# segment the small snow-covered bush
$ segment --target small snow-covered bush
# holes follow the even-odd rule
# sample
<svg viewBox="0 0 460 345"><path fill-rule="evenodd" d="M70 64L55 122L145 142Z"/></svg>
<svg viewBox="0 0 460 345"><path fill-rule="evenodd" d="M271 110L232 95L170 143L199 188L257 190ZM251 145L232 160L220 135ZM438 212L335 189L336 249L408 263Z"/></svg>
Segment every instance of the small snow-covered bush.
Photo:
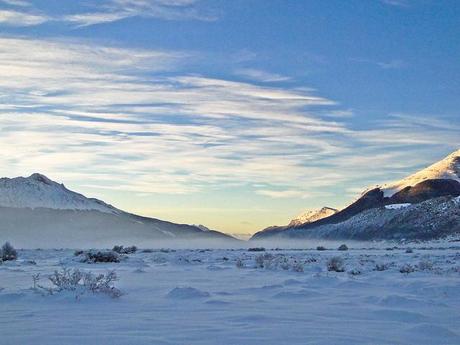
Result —
<svg viewBox="0 0 460 345"><path fill-rule="evenodd" d="M343 244L339 246L338 249L340 251L347 251L348 249L347 245L345 244Z"/></svg>
<svg viewBox="0 0 460 345"><path fill-rule="evenodd" d="M409 253L407 254L412 253L413 253L413 250L411 248L407 248L405 252L405 253Z"/></svg>
<svg viewBox="0 0 460 345"><path fill-rule="evenodd" d="M2 247L0 250L0 257L1 261L5 261L16 260L18 255L16 249L8 242L6 242Z"/></svg>
<svg viewBox="0 0 460 345"><path fill-rule="evenodd" d="M152 253L155 251L152 249L144 249L143 248L142 253Z"/></svg>
<svg viewBox="0 0 460 345"><path fill-rule="evenodd" d="M384 271L388 269L390 265L382 263L377 263L375 266L374 270L377 271Z"/></svg>
<svg viewBox="0 0 460 345"><path fill-rule="evenodd" d="M119 254L132 254L136 252L137 251L137 247L135 246L124 247L123 245L115 245L112 250L113 251Z"/></svg>
<svg viewBox="0 0 460 345"><path fill-rule="evenodd" d="M82 250L75 250L74 255L75 256L79 256L83 254L85 252Z"/></svg>
<svg viewBox="0 0 460 345"><path fill-rule="evenodd" d="M316 250L319 251L324 251L327 249L323 246L317 246Z"/></svg>
<svg viewBox="0 0 460 345"><path fill-rule="evenodd" d="M248 251L251 252L261 252L267 250L263 247L255 247L253 248L248 248Z"/></svg>
<svg viewBox="0 0 460 345"><path fill-rule="evenodd" d="M284 260L280 265L281 269L285 270L289 270L289 264L288 260Z"/></svg>
<svg viewBox="0 0 460 345"><path fill-rule="evenodd" d="M177 251L175 249L161 248L160 251L162 253L172 253Z"/></svg>
<svg viewBox="0 0 460 345"><path fill-rule="evenodd" d="M244 263L242 259L241 258L237 258L236 263L236 267L239 268L244 268Z"/></svg>
<svg viewBox="0 0 460 345"><path fill-rule="evenodd" d="M342 258L337 256L329 259L327 263L327 267L328 271L343 272L345 271L345 267L344 262Z"/></svg>
<svg viewBox="0 0 460 345"><path fill-rule="evenodd" d="M304 272L304 267L302 263L296 261L296 262L293 263L292 268L293 271L301 273Z"/></svg>
<svg viewBox="0 0 460 345"><path fill-rule="evenodd" d="M350 269L349 274L354 276L361 275L361 271L358 269L355 268L351 270Z"/></svg>
<svg viewBox="0 0 460 345"><path fill-rule="evenodd" d="M112 252L113 251L120 254L122 252L123 248L123 246L121 245L116 245L112 248Z"/></svg>
<svg viewBox="0 0 460 345"><path fill-rule="evenodd" d="M272 261L274 258L274 256L272 254L268 253L264 254L258 255L255 257L255 259L256 268L270 268L272 265Z"/></svg>
<svg viewBox="0 0 460 345"><path fill-rule="evenodd" d="M86 251L88 252L84 252L84 257L81 262L90 263L109 263L111 262L116 263L120 262L120 257L116 252L112 251Z"/></svg>
<svg viewBox="0 0 460 345"><path fill-rule="evenodd" d="M423 271L428 270L432 270L433 268L433 263L431 261L425 260L424 261L420 261L418 265L417 266L418 269Z"/></svg>
<svg viewBox="0 0 460 345"><path fill-rule="evenodd" d="M96 275L91 272L83 272L77 269L72 270L67 268L62 268L62 271L56 271L48 277L52 287L44 287L39 284L40 277L39 274L33 275L33 290L44 292L51 294L67 291L75 292L75 297L77 298L86 293L102 293L114 298L120 297L123 293L113 285L118 279L115 271L110 271L105 274L100 274Z"/></svg>
<svg viewBox="0 0 460 345"><path fill-rule="evenodd" d="M415 271L415 269L412 265L408 264L404 264L404 265L400 267L399 271L401 272L399 273L403 273L407 274L411 273Z"/></svg>

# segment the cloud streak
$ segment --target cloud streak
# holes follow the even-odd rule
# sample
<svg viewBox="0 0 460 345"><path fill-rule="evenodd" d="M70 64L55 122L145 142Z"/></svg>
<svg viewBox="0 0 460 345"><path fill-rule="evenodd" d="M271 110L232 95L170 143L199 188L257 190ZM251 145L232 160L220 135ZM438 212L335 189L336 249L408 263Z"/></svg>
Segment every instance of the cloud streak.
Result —
<svg viewBox="0 0 460 345"><path fill-rule="evenodd" d="M342 121L350 115L350 111L306 88L263 86L247 81L234 81L176 72L195 56L185 52L128 49L67 40L42 40L9 37L0 39L0 174L5 175L22 175L38 170L67 181L77 181L88 188L135 193L190 194L243 187L262 197L279 198L315 198L320 190L346 184L350 189L383 178L398 160L398 172L421 163L421 159L406 159L414 152L428 146L454 146L459 144L457 128L449 128L445 122L398 114L367 129L355 130ZM368 167L377 161L380 168L369 171ZM406 148L401 156L400 147Z"/></svg>
<svg viewBox="0 0 460 345"><path fill-rule="evenodd" d="M245 82L231 81L196 75L160 76L178 67L190 56L182 52L131 50L86 44L80 42L1 38L0 43L0 90L3 104L0 108L0 116L2 157L10 166L20 173L41 167L44 171L71 179L77 175L87 181L90 186L143 193L189 193L235 185L250 185L256 183L283 184L288 179L297 184L305 175L304 163L314 157L338 152L343 149L330 138L336 135L348 135L348 129L338 122L323 120L306 112L305 108L334 106L333 102L304 89L264 87ZM149 73L148 77L139 71Z"/></svg>
<svg viewBox="0 0 460 345"><path fill-rule="evenodd" d="M0 5L8 7L4 9L0 8L0 25L22 27L39 25L50 21L68 23L81 27L110 23L125 19L134 17L155 18L165 20L190 20L213 21L218 18L209 8L203 9L198 7L200 0L104 0L89 4L86 11L67 14L45 15L36 10L31 2L19 0L1 0Z"/></svg>
<svg viewBox="0 0 460 345"><path fill-rule="evenodd" d="M0 25L15 26L33 26L38 25L44 23L50 19L47 16L26 12L11 10L0 10Z"/></svg>

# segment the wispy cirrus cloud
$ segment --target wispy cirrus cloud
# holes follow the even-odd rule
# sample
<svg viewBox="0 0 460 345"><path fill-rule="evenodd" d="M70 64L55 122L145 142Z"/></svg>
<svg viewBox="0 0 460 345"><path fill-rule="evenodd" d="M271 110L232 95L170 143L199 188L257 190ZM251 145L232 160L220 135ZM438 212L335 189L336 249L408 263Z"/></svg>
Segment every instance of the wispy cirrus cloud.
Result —
<svg viewBox="0 0 460 345"><path fill-rule="evenodd" d="M31 6L30 2L26 0L0 0L0 4L2 3L8 5L20 7L27 7Z"/></svg>
<svg viewBox="0 0 460 345"><path fill-rule="evenodd" d="M100 2L87 12L72 14L63 17L62 20L74 23L80 26L87 26L112 22L131 17L147 17L158 18L166 20L184 20L189 19L211 21L217 18L215 14L208 10L204 11L198 10L197 5L200 0L106 0Z"/></svg>
<svg viewBox="0 0 460 345"><path fill-rule="evenodd" d="M409 65L407 62L401 59L393 59L386 61L375 61L370 59L360 58L350 58L350 62L351 61L362 64L373 65L382 69L389 69L387 70L396 69L402 69L408 67Z"/></svg>
<svg viewBox="0 0 460 345"><path fill-rule="evenodd" d="M343 150L340 143L334 143L333 136L348 136L349 130L336 121L326 121L305 111L309 107L334 107L334 102L316 95L307 89L264 87L246 82L231 81L196 75L161 76L163 72L173 70L190 57L187 53L160 51L125 49L67 41L0 38L0 88L2 104L0 108L0 145L3 159L10 171L25 172L40 166L44 171L71 179L77 175L86 181L88 186L142 193L188 193L234 185L265 183L282 186L288 178L294 185L307 177L303 164L322 155L334 154ZM138 71L148 72L148 77Z"/></svg>
<svg viewBox="0 0 460 345"><path fill-rule="evenodd" d="M73 13L61 14L42 14L31 2L23 0L2 0L0 3L4 8L0 8L0 25L4 25L21 27L39 25L50 21L68 23L81 27L114 22L128 18L136 17L155 18L165 20L193 20L212 21L217 19L216 14L208 8L199 8L198 6L201 0L104 0L92 3L82 3L87 6L81 11Z"/></svg>
<svg viewBox="0 0 460 345"><path fill-rule="evenodd" d="M4 10L0 9L0 25L15 26L33 26L41 24L49 20L49 16L44 15L36 13L12 10Z"/></svg>
<svg viewBox="0 0 460 345"><path fill-rule="evenodd" d="M271 73L263 70L250 68L238 68L240 69L236 69L234 73L239 76L241 76L247 78L251 80L263 82L272 82L287 81L291 80L291 78L287 76L279 75L281 74Z"/></svg>
<svg viewBox="0 0 460 345"><path fill-rule="evenodd" d="M355 130L341 120L347 119L351 112L308 88L262 86L246 81L231 81L207 76L180 73L181 67L195 56L186 52L120 48L70 40L42 40L9 37L0 39L0 175L20 175L38 170L67 181L78 181L89 188L139 193L187 194L245 186L262 197L279 198L309 198L317 196L320 189L346 185L350 188L362 186L382 179L400 161L397 172L420 163L423 157L412 154L428 146L458 146L458 128L445 129L446 123L404 115L395 115L366 129ZM367 169L378 161L379 169Z"/></svg>
<svg viewBox="0 0 460 345"><path fill-rule="evenodd" d="M391 6L402 7L408 7L409 5L409 1L407 0L380 0L383 4Z"/></svg>
<svg viewBox="0 0 460 345"><path fill-rule="evenodd" d="M401 69L407 67L407 63L402 60L398 59L395 59L390 61L384 62L377 62L376 64L383 69Z"/></svg>

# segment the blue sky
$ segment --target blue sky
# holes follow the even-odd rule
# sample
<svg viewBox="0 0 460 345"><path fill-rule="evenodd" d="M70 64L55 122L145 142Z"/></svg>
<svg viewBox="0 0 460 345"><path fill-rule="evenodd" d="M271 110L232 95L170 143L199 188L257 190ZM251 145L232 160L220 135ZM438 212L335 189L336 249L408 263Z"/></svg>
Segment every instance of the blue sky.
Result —
<svg viewBox="0 0 460 345"><path fill-rule="evenodd" d="M324 206L343 207L368 186L398 179L458 149L460 142L460 5L459 1L399 0L298 1L290 0L105 0L101 1L49 0L0 0L0 172L2 176L26 175L38 171L87 195L95 196L124 209L177 222L199 223L228 232L252 233L268 225L283 224L302 210Z"/></svg>

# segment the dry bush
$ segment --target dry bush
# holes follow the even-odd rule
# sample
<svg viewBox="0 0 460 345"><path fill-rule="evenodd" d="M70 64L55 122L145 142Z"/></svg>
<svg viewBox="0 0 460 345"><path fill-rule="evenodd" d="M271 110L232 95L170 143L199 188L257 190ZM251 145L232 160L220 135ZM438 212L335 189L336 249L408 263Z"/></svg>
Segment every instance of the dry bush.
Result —
<svg viewBox="0 0 460 345"><path fill-rule="evenodd" d="M350 269L349 274L354 276L361 275L362 272L359 269L355 268L351 270Z"/></svg>
<svg viewBox="0 0 460 345"><path fill-rule="evenodd" d="M342 258L337 256L329 259L327 263L327 267L328 271L343 272L345 271L345 267L344 262Z"/></svg>
<svg viewBox="0 0 460 345"><path fill-rule="evenodd" d="M301 273L304 272L304 265L302 263L295 261L292 265L292 269L293 271Z"/></svg>
<svg viewBox="0 0 460 345"><path fill-rule="evenodd" d="M5 261L16 260L18 255L16 249L8 242L6 242L2 247L0 250L0 257L1 261Z"/></svg>
<svg viewBox="0 0 460 345"><path fill-rule="evenodd" d="M236 263L236 267L239 268L244 268L244 263L242 259L241 258L237 258Z"/></svg>
<svg viewBox="0 0 460 345"><path fill-rule="evenodd" d="M428 270L428 271L433 269L433 263L431 261L425 260L424 261L420 261L418 265L417 266L418 269L422 271Z"/></svg>
<svg viewBox="0 0 460 345"><path fill-rule="evenodd" d="M345 244L343 244L339 246L338 249L340 251L347 251L348 249L347 245Z"/></svg>
<svg viewBox="0 0 460 345"><path fill-rule="evenodd" d="M400 267L399 271L402 273L407 274L411 273L415 271L415 267L411 266L413 265L408 264L404 264L404 265Z"/></svg>
<svg viewBox="0 0 460 345"><path fill-rule="evenodd" d="M377 263L375 266L374 271L384 271L388 269L389 267L389 265L384 263Z"/></svg>
<svg viewBox="0 0 460 345"><path fill-rule="evenodd" d="M264 247L255 247L253 248L248 248L248 251L251 252L262 252L266 250Z"/></svg>
<svg viewBox="0 0 460 345"><path fill-rule="evenodd" d="M119 298L123 293L113 285L118 279L115 271L110 271L105 274L100 274L96 275L91 272L83 272L77 269L62 268L62 271L56 271L48 277L52 287L44 287L39 284L40 277L39 274L33 275L33 289L37 291L44 292L48 294L53 294L65 291L70 291L75 293L75 297L78 298L82 295L89 292L95 294L99 293L107 295L113 298Z"/></svg>
<svg viewBox="0 0 460 345"><path fill-rule="evenodd" d="M124 247L123 245L115 245L112 250L112 251L117 253L120 254L131 254L136 253L137 249L137 247L135 246Z"/></svg>
<svg viewBox="0 0 460 345"><path fill-rule="evenodd" d="M84 255L82 262L89 263L116 263L120 262L120 258L119 254L113 251L88 251L83 253Z"/></svg>

